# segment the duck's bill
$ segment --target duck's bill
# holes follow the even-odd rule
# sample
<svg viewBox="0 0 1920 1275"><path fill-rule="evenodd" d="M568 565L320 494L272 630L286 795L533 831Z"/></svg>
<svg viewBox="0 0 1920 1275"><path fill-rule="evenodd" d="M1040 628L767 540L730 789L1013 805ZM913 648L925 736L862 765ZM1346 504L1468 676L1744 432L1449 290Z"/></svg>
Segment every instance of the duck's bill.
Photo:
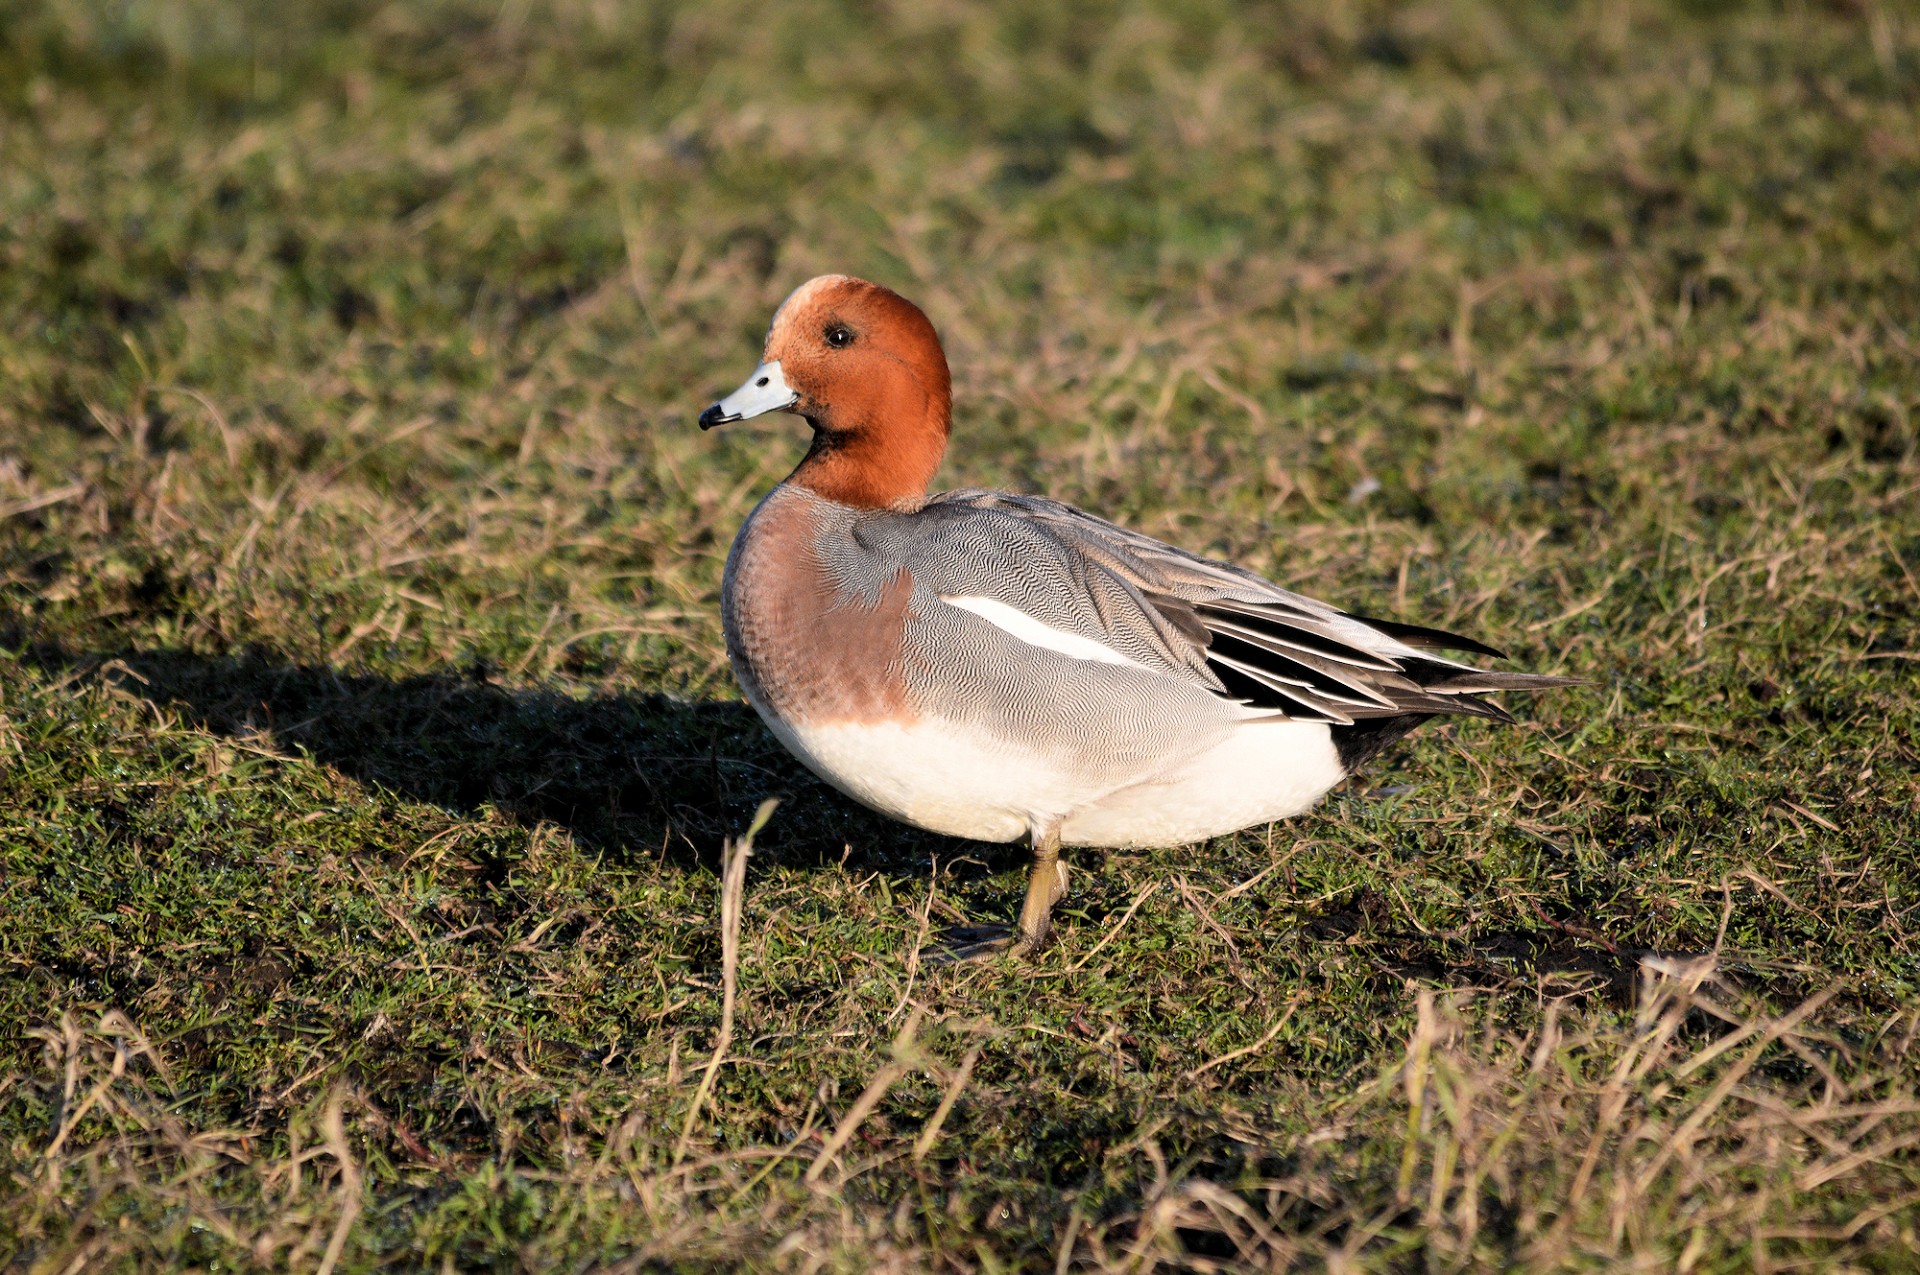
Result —
<svg viewBox="0 0 1920 1275"><path fill-rule="evenodd" d="M700 415L698 423L703 430L727 423L748 419L773 411L793 406L798 401L798 395L784 380L779 361L775 360L763 364L734 392L710 406Z"/></svg>

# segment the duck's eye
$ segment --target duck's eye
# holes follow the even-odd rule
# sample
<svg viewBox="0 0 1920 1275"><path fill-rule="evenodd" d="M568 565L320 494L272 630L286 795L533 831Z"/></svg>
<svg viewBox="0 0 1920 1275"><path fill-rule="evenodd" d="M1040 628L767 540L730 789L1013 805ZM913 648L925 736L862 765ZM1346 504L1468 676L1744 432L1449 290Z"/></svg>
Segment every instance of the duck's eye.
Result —
<svg viewBox="0 0 1920 1275"><path fill-rule="evenodd" d="M854 341L854 334L849 328L842 324L835 323L825 328L824 339L831 348L840 349L848 346Z"/></svg>

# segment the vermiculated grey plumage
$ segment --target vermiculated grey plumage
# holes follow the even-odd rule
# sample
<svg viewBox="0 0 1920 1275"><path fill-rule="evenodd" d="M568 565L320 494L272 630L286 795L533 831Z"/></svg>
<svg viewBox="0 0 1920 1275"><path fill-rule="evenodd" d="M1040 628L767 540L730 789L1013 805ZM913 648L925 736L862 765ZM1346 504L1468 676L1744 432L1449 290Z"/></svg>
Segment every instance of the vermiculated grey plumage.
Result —
<svg viewBox="0 0 1920 1275"><path fill-rule="evenodd" d="M1197 749L1251 708L1284 720L1322 722L1336 729L1370 721L1460 714L1511 721L1504 709L1478 696L1496 690L1537 690L1569 684L1570 678L1480 670L1438 653L1444 649L1498 653L1471 639L1422 627L1361 618L1277 586L1244 569L1183 551L1046 498L964 488L936 496L913 512L822 507L820 518L844 525L844 535L822 536L828 573L852 598L871 599L902 567L912 574L918 598L909 646L940 653L947 679L958 675L989 724L1025 739L1079 732L1125 754L1128 739L1146 734L1156 750L1190 730ZM1032 650L971 614L932 605L941 598L977 598L999 601L1053 628L1098 642L1139 667L1062 659L1049 703L1033 702L1015 668ZM1186 723L1168 721L1165 677L1175 678L1205 695L1186 701ZM1368 739L1367 756L1388 731L1380 727L1350 737ZM1134 684L1145 672L1153 685Z"/></svg>

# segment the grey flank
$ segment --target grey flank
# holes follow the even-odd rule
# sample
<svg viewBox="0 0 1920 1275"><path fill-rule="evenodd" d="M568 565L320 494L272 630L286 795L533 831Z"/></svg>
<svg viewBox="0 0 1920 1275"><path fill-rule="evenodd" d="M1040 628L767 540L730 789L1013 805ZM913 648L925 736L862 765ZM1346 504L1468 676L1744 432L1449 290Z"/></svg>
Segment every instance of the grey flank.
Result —
<svg viewBox="0 0 1920 1275"><path fill-rule="evenodd" d="M1488 651L1476 642L1431 630L1362 619L1277 586L1246 570L1180 550L1049 499L970 489L947 492L912 512L854 510L790 488L774 498L810 501L817 521L816 551L838 590L870 602L904 566L915 582L905 641L906 681L918 710L1075 764L1087 779L1121 784L1166 771L1218 742L1249 717L1321 722L1333 727L1442 713L1507 716L1475 692L1560 686L1568 679L1479 670L1436 653L1438 647ZM1101 643L1132 661L1131 666L1087 660L1033 646L942 598L992 598L1059 630Z"/></svg>

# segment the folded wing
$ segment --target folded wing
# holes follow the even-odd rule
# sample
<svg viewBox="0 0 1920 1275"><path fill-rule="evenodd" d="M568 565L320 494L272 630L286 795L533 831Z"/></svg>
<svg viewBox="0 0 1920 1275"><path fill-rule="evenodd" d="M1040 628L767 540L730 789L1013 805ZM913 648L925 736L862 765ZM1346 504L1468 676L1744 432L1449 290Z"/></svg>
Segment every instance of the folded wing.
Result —
<svg viewBox="0 0 1920 1275"><path fill-rule="evenodd" d="M970 489L944 493L912 517L917 529L891 547L910 556L910 569L948 598L995 600L1058 632L1099 643L1130 662L1190 681L1274 718L1348 725L1373 719L1458 713L1511 721L1505 710L1480 695L1501 690L1535 691L1573 683L1574 679L1476 669L1440 651L1501 655L1478 641L1432 629L1357 616L1279 587L1245 569L1192 554L1049 499Z"/></svg>

